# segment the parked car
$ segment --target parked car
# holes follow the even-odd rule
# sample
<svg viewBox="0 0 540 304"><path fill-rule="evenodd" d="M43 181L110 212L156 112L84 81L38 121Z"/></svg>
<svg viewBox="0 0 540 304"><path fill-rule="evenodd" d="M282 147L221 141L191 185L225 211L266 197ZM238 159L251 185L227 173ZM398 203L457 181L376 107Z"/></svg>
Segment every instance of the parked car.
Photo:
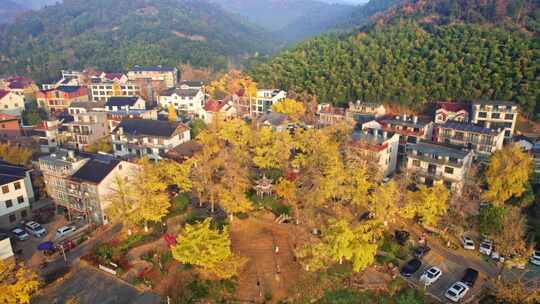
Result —
<svg viewBox="0 0 540 304"><path fill-rule="evenodd" d="M492 259L498 261L503 262L504 260L500 255L500 253L494 250L492 250L491 255L490 255Z"/></svg>
<svg viewBox="0 0 540 304"><path fill-rule="evenodd" d="M409 239L410 235L409 232L402 230L396 230L395 233L395 238L398 243L403 246L406 244Z"/></svg>
<svg viewBox="0 0 540 304"><path fill-rule="evenodd" d="M453 302L458 302L462 299L463 299L467 292L468 292L469 288L467 285L462 282L456 282L449 287L445 294L446 298Z"/></svg>
<svg viewBox="0 0 540 304"><path fill-rule="evenodd" d="M422 262L418 259L415 258L406 263L402 268L400 272L402 276L406 277L410 277L419 270L422 264Z"/></svg>
<svg viewBox="0 0 540 304"><path fill-rule="evenodd" d="M20 228L15 228L11 230L11 231L14 237L19 241L23 241L28 240L30 236L29 235L26 231Z"/></svg>
<svg viewBox="0 0 540 304"><path fill-rule="evenodd" d="M428 286L432 284L438 280L441 276L442 275L442 271L437 267L432 267L428 269L424 271L424 272L420 278L420 282L421 282L426 286Z"/></svg>
<svg viewBox="0 0 540 304"><path fill-rule="evenodd" d="M415 248L413 252L414 257L418 259L422 259L431 249L430 247L426 246L419 246Z"/></svg>
<svg viewBox="0 0 540 304"><path fill-rule="evenodd" d="M46 229L44 228L39 224L33 221L28 221L30 222L25 223L25 228L28 233L36 237L44 237L47 233Z"/></svg>
<svg viewBox="0 0 540 304"><path fill-rule="evenodd" d="M540 266L540 250L535 250L533 254L529 259L529 261L530 263L535 265Z"/></svg>
<svg viewBox="0 0 540 304"><path fill-rule="evenodd" d="M488 240L485 240L481 242L479 246L479 252L482 254L490 256L493 250L493 245L492 241Z"/></svg>
<svg viewBox="0 0 540 304"><path fill-rule="evenodd" d="M463 283L470 287L473 287L478 278L479 274L480 273L476 270L471 268L467 268L463 277L461 280Z"/></svg>
<svg viewBox="0 0 540 304"><path fill-rule="evenodd" d="M465 236L463 236L461 241L462 241L463 248L467 250L475 250L475 244L471 237Z"/></svg>
<svg viewBox="0 0 540 304"><path fill-rule="evenodd" d="M58 239L68 235L76 231L76 227L74 226L63 226L59 228L58 228L55 235L55 239Z"/></svg>

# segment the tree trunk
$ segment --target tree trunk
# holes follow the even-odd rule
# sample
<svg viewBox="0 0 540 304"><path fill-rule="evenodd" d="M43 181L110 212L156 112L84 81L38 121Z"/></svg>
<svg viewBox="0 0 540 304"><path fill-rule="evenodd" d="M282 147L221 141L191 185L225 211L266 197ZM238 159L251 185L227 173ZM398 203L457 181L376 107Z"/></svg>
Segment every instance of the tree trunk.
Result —
<svg viewBox="0 0 540 304"><path fill-rule="evenodd" d="M130 228L127 230L128 236L131 236L132 234L132 229Z"/></svg>

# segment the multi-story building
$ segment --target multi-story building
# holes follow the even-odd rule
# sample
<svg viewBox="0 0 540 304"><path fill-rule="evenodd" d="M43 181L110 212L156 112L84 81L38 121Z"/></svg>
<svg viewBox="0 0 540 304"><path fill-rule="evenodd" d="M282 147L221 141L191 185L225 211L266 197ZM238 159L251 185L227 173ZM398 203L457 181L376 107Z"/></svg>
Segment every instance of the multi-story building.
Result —
<svg viewBox="0 0 540 304"><path fill-rule="evenodd" d="M357 102L349 102L348 107L346 111L346 116L348 120L353 121L362 121L364 117L371 117L378 118L382 117L386 114L386 110L383 104L372 102L355 101Z"/></svg>
<svg viewBox="0 0 540 304"><path fill-rule="evenodd" d="M386 118L378 120L373 120L363 124L361 129L364 130L375 129L395 133L399 135L398 160L398 166L401 165L405 158L406 154L406 145L420 142L422 140L431 140L432 136L433 122L420 122L417 116L409 117L405 114L402 116L397 116L394 118Z"/></svg>
<svg viewBox="0 0 540 304"><path fill-rule="evenodd" d="M141 110L146 110L146 101L140 97L132 96L114 96L108 98L105 104L106 111L120 111Z"/></svg>
<svg viewBox="0 0 540 304"><path fill-rule="evenodd" d="M108 219L106 211L110 203L110 198L117 186L117 179L128 180L135 176L138 169L137 165L132 163L116 159L110 155L99 154L97 155L90 155L85 164L66 180L68 200L68 205L64 205L72 213L85 215L87 220L99 224L104 224L108 223Z"/></svg>
<svg viewBox="0 0 540 304"><path fill-rule="evenodd" d="M0 89L10 91L25 98L26 103L33 97L34 97L39 88L33 80L26 77L16 76L0 80Z"/></svg>
<svg viewBox="0 0 540 304"><path fill-rule="evenodd" d="M86 87L80 86L59 86L53 89L47 90L38 91L36 95L38 106L44 109L49 112L62 112L66 110L70 106L72 102L83 101L88 101L87 91Z"/></svg>
<svg viewBox="0 0 540 304"><path fill-rule="evenodd" d="M142 79L150 79L154 81L163 81L163 82L167 88L171 88L175 87L178 81L178 69L176 68L160 66L139 66L137 65L130 70L127 75L128 79L132 81Z"/></svg>
<svg viewBox="0 0 540 304"><path fill-rule="evenodd" d="M5 114L0 113L0 140L13 140L18 138L23 135L23 133L21 125L21 121L20 117L15 115Z"/></svg>
<svg viewBox="0 0 540 304"><path fill-rule="evenodd" d="M128 111L124 110L116 111L106 111L109 129L109 132L112 132L120 123L122 121L126 119L135 119L158 120L158 113L157 109L151 109L143 110L133 109Z"/></svg>
<svg viewBox="0 0 540 304"><path fill-rule="evenodd" d="M443 145L421 142L423 143L411 144L407 145L407 155L406 172L418 182L431 186L438 182L443 184L450 189L454 191L460 192L464 184L467 173L470 169L473 158L474 152L450 147Z"/></svg>
<svg viewBox="0 0 540 304"><path fill-rule="evenodd" d="M465 104L454 102L438 102L437 107L435 115L435 123L440 124L446 123L446 122L450 121L464 123L469 123L469 116L470 106Z"/></svg>
<svg viewBox="0 0 540 304"><path fill-rule="evenodd" d="M204 84L204 82L203 81L193 80L181 80L179 83L178 88L185 90L189 89L202 90L203 90Z"/></svg>
<svg viewBox="0 0 540 304"><path fill-rule="evenodd" d="M5 90L0 90L0 113L15 115L20 116L25 106L25 97L13 92Z"/></svg>
<svg viewBox="0 0 540 304"><path fill-rule="evenodd" d="M140 96L142 93L139 84L129 81L126 75L119 73L103 73L91 77L90 82L88 86L91 98L94 101L105 101L112 96Z"/></svg>
<svg viewBox="0 0 540 304"><path fill-rule="evenodd" d="M32 129L29 133L33 137L35 141L39 143L40 151L42 153L50 153L54 152L57 148L59 144L58 140L59 138L59 130L61 126L62 121L56 119L44 121Z"/></svg>
<svg viewBox="0 0 540 304"><path fill-rule="evenodd" d="M287 92L274 89L264 89L257 91L257 97L253 103L252 101L251 108L251 116L260 116L265 114L271 111L272 105L286 98Z"/></svg>
<svg viewBox="0 0 540 304"><path fill-rule="evenodd" d="M85 102L72 102L70 106L68 107L68 111L69 115L74 115L82 113L92 112L99 111L105 111L105 103L103 102L83 101Z"/></svg>
<svg viewBox="0 0 540 304"><path fill-rule="evenodd" d="M449 145L460 146L474 151L479 154L488 155L498 150L502 149L504 140L504 131L499 129L499 131L475 125L456 122L447 122L442 124L436 124L433 133L433 141Z"/></svg>
<svg viewBox="0 0 540 304"><path fill-rule="evenodd" d="M380 130L370 129L353 133L353 140L349 143L348 148L352 152L348 157L359 158L355 160L366 162L367 165L375 165L384 177L387 177L393 174L397 168L397 161L399 142L399 135Z"/></svg>
<svg viewBox="0 0 540 304"><path fill-rule="evenodd" d="M346 120L346 110L343 108L335 107L330 104L319 104L317 111L317 125L322 126L326 126L335 124Z"/></svg>
<svg viewBox="0 0 540 304"><path fill-rule="evenodd" d="M519 110L517 105L511 102L489 101L475 101L472 103L471 116L471 122L480 126L497 130L500 129L504 130L506 140L510 140L513 136L517 120Z"/></svg>
<svg viewBox="0 0 540 304"><path fill-rule="evenodd" d="M132 119L122 121L112 133L112 143L115 156L124 158L139 157L147 157L154 160L160 160L165 153L178 145L190 140L190 129L181 123L156 120Z"/></svg>
<svg viewBox="0 0 540 304"><path fill-rule="evenodd" d="M159 98L159 103L161 107L167 109L169 105L173 105L176 110L199 116L202 115L204 105L204 101L205 97L201 89L193 89L173 88L164 91L160 93Z"/></svg>
<svg viewBox="0 0 540 304"><path fill-rule="evenodd" d="M0 160L0 227L5 228L10 228L18 223L19 221L30 218L30 205L34 202L35 198L30 175L30 171L21 166L14 165Z"/></svg>
<svg viewBox="0 0 540 304"><path fill-rule="evenodd" d="M63 125L67 128L66 133L68 138L67 143L70 147L81 151L83 148L96 142L108 136L109 132L107 117L107 113L103 112L86 112L73 115L75 121Z"/></svg>

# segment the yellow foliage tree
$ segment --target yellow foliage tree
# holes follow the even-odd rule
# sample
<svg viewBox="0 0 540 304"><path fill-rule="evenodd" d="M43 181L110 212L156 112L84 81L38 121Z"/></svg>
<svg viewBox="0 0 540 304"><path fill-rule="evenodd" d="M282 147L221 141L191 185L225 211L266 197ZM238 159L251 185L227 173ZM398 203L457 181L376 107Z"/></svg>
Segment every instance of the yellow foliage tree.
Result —
<svg viewBox="0 0 540 304"><path fill-rule="evenodd" d="M135 189L131 183L119 177L117 177L111 190L111 194L107 197L108 205L106 209L106 214L113 223L120 223L128 230L128 235L132 235L132 228L136 225L140 223L141 219L140 214L138 211L138 201L135 195Z"/></svg>
<svg viewBox="0 0 540 304"><path fill-rule="evenodd" d="M94 144L89 145L84 148L84 151L90 153L96 153L101 152L108 153L112 153L113 151L112 145L108 138L103 138L98 141L93 143Z"/></svg>
<svg viewBox="0 0 540 304"><path fill-rule="evenodd" d="M380 220L384 222L390 222L395 220L399 213L399 209L398 204L401 200L402 195L398 186L395 181L392 180L387 183L379 186L375 190L369 197L370 203L370 209L373 213L376 219Z"/></svg>
<svg viewBox="0 0 540 304"><path fill-rule="evenodd" d="M9 163L21 165L25 165L29 164L33 154L33 152L29 149L22 147L13 146L8 144L0 144L0 158Z"/></svg>
<svg viewBox="0 0 540 304"><path fill-rule="evenodd" d="M369 180L367 172L367 167L363 166L355 165L350 165L347 170L343 173L346 174L345 181L343 185L343 189L341 193L342 198L353 206L358 208L367 207L369 202L369 191L374 187L374 183Z"/></svg>
<svg viewBox="0 0 540 304"><path fill-rule="evenodd" d="M168 114L168 120L172 122L176 122L177 120L177 114L176 110L172 104L170 103L167 108Z"/></svg>
<svg viewBox="0 0 540 304"><path fill-rule="evenodd" d="M253 151L253 162L259 169L280 169L284 168L289 160L293 146L293 140L291 136L288 132L276 132L269 128L261 128L255 132L254 136L252 153Z"/></svg>
<svg viewBox="0 0 540 304"><path fill-rule="evenodd" d="M272 105L272 111L284 114L289 116L293 121L297 121L305 114L306 110L304 104L293 99L286 98Z"/></svg>
<svg viewBox="0 0 540 304"><path fill-rule="evenodd" d="M191 225L187 224L177 237L177 245L172 250L173 257L180 262L197 266L204 272L225 279L234 276L246 261L246 259L234 254L231 249L231 243L227 227L221 232L210 227L211 219L208 218L202 222Z"/></svg>
<svg viewBox="0 0 540 304"><path fill-rule="evenodd" d="M279 179L274 188L276 195L284 200L286 204L293 206L295 214L296 222L298 225L300 218L299 204L298 197L298 188L296 183L287 179L283 177Z"/></svg>
<svg viewBox="0 0 540 304"><path fill-rule="evenodd" d="M496 152L491 156L488 167L485 174L488 190L483 194L483 199L493 203L498 206L502 206L506 202L513 197L521 197L526 190L532 170L532 158L516 145L510 145Z"/></svg>
<svg viewBox="0 0 540 304"><path fill-rule="evenodd" d="M217 80L213 81L209 85L205 87L207 93L211 96L216 99L221 99L227 96L237 95L242 94L247 97L252 97L256 96L257 90L257 86L255 82L248 76L237 70L231 70L225 74Z"/></svg>
<svg viewBox="0 0 540 304"><path fill-rule="evenodd" d="M446 213L447 211L450 194L447 188L441 184L437 184L432 187L428 187L425 185L420 185L417 191L409 191L407 194L407 205L403 210L403 214L405 217L412 218L416 216L420 218L423 224L429 226L436 226L440 217Z"/></svg>
<svg viewBox="0 0 540 304"><path fill-rule="evenodd" d="M21 265L17 266L14 262L6 260L0 260L0 287L2 291L0 293L0 303L7 304L26 304L30 303L32 295L36 293L40 286L40 282L37 274Z"/></svg>

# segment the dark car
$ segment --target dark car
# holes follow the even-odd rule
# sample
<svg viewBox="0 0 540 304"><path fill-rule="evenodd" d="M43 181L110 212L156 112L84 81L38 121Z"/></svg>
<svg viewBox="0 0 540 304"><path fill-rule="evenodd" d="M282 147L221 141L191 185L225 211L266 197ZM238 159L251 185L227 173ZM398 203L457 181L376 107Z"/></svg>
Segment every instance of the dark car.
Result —
<svg viewBox="0 0 540 304"><path fill-rule="evenodd" d="M471 268L467 268L463 277L461 281L470 287L473 287L477 279L478 279L479 273L477 270Z"/></svg>
<svg viewBox="0 0 540 304"><path fill-rule="evenodd" d="M403 246L406 244L409 239L410 235L407 231L401 230L396 230L395 233L395 238L398 243Z"/></svg>
<svg viewBox="0 0 540 304"><path fill-rule="evenodd" d="M426 246L418 246L418 247L414 249L413 254L414 257L418 259L422 259L431 249L430 247Z"/></svg>
<svg viewBox="0 0 540 304"><path fill-rule="evenodd" d="M402 268L400 272L402 276L406 277L410 277L416 272L419 270L422 264L422 262L418 259L415 258L406 263Z"/></svg>

